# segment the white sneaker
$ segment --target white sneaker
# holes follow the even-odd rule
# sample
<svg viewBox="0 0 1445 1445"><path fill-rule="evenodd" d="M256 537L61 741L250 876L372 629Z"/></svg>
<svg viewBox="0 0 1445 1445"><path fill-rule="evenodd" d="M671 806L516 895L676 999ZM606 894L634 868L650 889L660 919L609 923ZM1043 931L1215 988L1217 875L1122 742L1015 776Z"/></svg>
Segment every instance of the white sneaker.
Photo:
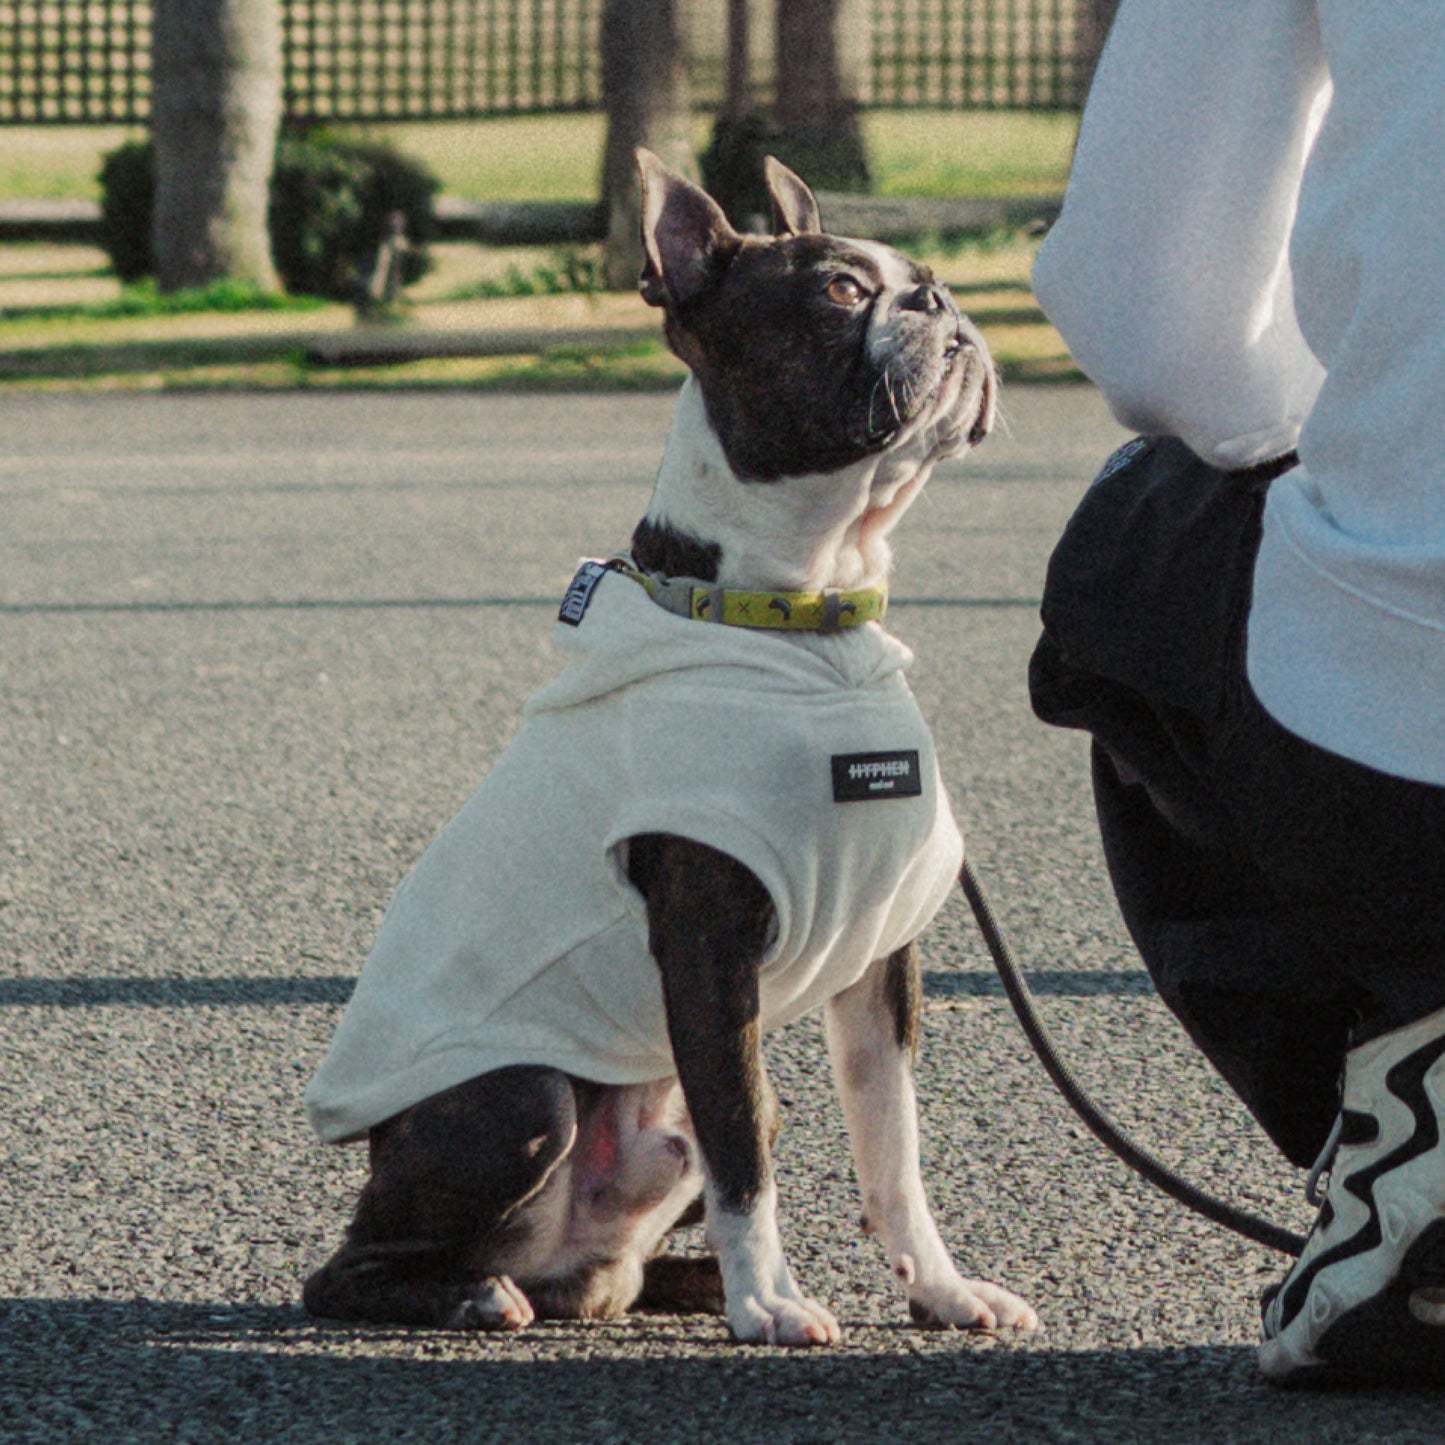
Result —
<svg viewBox="0 0 1445 1445"><path fill-rule="evenodd" d="M1445 1109L1445 1009L1351 1050L1346 1059L1339 1145L1318 1219L1295 1266L1264 1299L1259 1366L1271 1381L1294 1384L1445 1384Z"/></svg>

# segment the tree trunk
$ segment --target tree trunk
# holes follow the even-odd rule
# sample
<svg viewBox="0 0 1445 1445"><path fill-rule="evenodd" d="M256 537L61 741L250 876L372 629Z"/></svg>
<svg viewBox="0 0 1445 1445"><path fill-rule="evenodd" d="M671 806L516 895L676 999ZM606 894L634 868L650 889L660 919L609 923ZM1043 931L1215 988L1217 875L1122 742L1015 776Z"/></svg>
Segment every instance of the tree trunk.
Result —
<svg viewBox="0 0 1445 1445"><path fill-rule="evenodd" d="M1086 97L1101 53L1120 0L1082 0L1076 24L1075 63L1077 98L1081 106Z"/></svg>
<svg viewBox="0 0 1445 1445"><path fill-rule="evenodd" d="M643 261L640 234L640 196L634 153L637 146L647 146L675 169L695 178L697 169L690 138L691 122L687 76L686 0L606 0L601 38L604 103L608 117L602 184L606 221L605 273L608 285L619 290L636 287Z"/></svg>
<svg viewBox="0 0 1445 1445"><path fill-rule="evenodd" d="M749 0L727 0L726 52L725 63L725 95L721 118L731 125L738 125L747 120L752 110L751 83L751 35Z"/></svg>
<svg viewBox="0 0 1445 1445"><path fill-rule="evenodd" d="M855 191L869 189L870 177L860 120L859 102L869 50L869 9L861 0L779 0L776 12L777 41L775 118L781 137L780 156L814 188Z"/></svg>
<svg viewBox="0 0 1445 1445"><path fill-rule="evenodd" d="M272 262L267 221L269 187L282 106L282 71L278 0L153 0L151 132L155 148L156 186L153 239L158 285L164 291L201 286L225 277L251 282L267 292L281 289Z"/></svg>

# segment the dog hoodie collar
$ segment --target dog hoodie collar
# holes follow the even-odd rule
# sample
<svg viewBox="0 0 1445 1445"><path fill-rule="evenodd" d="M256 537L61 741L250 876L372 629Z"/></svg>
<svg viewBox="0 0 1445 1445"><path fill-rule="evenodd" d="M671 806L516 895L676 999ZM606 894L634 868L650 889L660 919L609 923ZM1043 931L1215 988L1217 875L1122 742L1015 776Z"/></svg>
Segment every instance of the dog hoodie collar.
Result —
<svg viewBox="0 0 1445 1445"><path fill-rule="evenodd" d="M669 578L640 570L629 554L621 553L610 558L606 566L637 582L657 604L672 614L689 619L751 629L832 632L882 619L887 607L888 595L886 587L847 590L832 588L815 591L766 590L758 591L724 588L692 578Z"/></svg>

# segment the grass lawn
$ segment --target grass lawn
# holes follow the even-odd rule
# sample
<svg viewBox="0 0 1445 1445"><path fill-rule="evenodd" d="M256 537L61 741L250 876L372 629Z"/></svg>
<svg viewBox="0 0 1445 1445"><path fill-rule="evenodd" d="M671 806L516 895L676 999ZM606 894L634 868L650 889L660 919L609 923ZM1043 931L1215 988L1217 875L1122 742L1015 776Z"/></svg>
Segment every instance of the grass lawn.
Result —
<svg viewBox="0 0 1445 1445"><path fill-rule="evenodd" d="M1078 120L1073 113L902 111L865 114L865 131L879 193L887 196L1046 195L1063 191ZM604 132L603 117L591 114L512 118L480 122L441 122L376 125L364 133L386 137L431 166L448 193L475 199L524 200L589 200L597 194ZM135 132L120 128L55 126L0 128L0 198L98 198L98 173L102 156ZM699 117L696 146L705 146L711 121Z"/></svg>
<svg viewBox="0 0 1445 1445"><path fill-rule="evenodd" d="M865 135L880 194L899 197L1000 196L1061 196L1067 181L1079 119L1073 112L916 111L872 113L865 117Z"/></svg>
<svg viewBox="0 0 1445 1445"><path fill-rule="evenodd" d="M587 275L586 256L561 256L544 248L488 248L455 242L435 247L436 269L408 291L408 309L399 326L359 329L350 307L297 299L276 307L247 306L245 296L216 296L207 310L191 305L187 298L159 298L146 286L122 288L96 248L25 243L0 247L0 393L43 389L95 390L449 387L475 389L629 389L677 385L683 370L662 344L657 313L634 296L528 288L530 278L570 270ZM983 329L1006 382L1068 378L1077 374L1057 335L1038 312L1027 283L1035 242L1018 238L1005 242L962 244L926 258ZM402 360L386 365L336 366L308 355L308 343L317 339L407 338L418 333L499 338L498 355Z"/></svg>
<svg viewBox="0 0 1445 1445"><path fill-rule="evenodd" d="M142 137L144 132L118 127L65 126L0 126L0 199L99 199L98 175L102 157L131 137Z"/></svg>

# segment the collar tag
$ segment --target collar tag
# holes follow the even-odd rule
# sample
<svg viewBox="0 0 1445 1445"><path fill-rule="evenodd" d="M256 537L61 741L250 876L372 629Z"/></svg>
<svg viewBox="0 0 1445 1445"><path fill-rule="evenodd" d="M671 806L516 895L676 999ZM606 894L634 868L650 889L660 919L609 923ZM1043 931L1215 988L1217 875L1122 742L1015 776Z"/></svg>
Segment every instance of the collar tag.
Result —
<svg viewBox="0 0 1445 1445"><path fill-rule="evenodd" d="M576 627L580 625L586 612L596 585L609 569L608 563L588 558L581 563L564 596L558 616L560 622Z"/></svg>
<svg viewBox="0 0 1445 1445"><path fill-rule="evenodd" d="M835 803L920 796L923 791L919 752L914 750L833 755L831 761Z"/></svg>

